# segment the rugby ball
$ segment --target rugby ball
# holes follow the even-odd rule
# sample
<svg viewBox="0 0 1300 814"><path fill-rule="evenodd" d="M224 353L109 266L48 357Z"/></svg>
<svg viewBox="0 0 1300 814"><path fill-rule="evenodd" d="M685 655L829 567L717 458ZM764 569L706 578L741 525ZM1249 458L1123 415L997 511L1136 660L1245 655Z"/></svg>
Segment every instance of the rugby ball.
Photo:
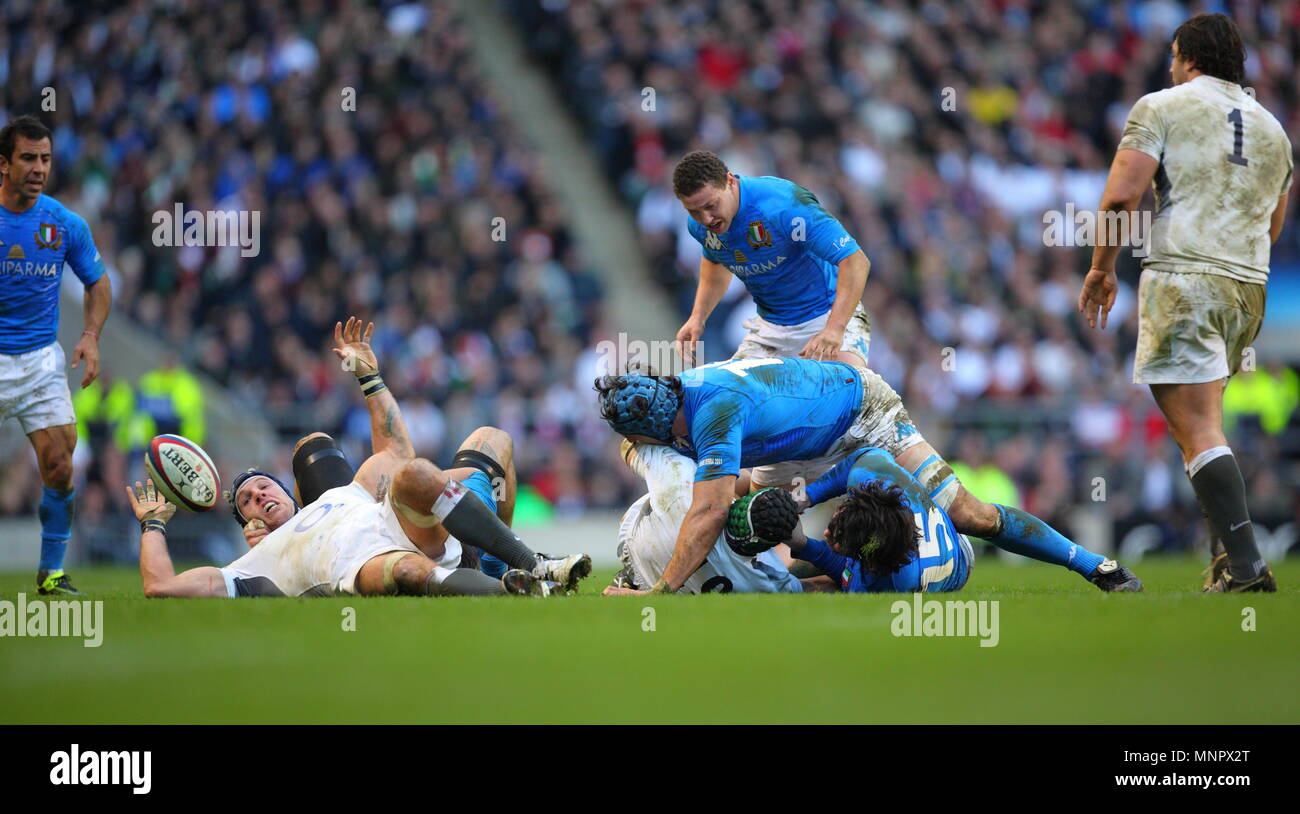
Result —
<svg viewBox="0 0 1300 814"><path fill-rule="evenodd" d="M207 512L216 505L220 490L219 474L212 460L202 448L188 439L177 435L164 434L152 438L146 451L145 462L146 468L160 494L173 504L192 512Z"/></svg>

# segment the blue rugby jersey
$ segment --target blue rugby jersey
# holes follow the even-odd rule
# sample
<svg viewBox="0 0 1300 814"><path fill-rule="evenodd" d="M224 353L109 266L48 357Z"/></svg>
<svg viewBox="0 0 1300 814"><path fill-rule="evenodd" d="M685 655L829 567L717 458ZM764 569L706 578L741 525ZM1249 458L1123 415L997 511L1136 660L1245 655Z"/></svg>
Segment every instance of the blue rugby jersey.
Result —
<svg viewBox="0 0 1300 814"><path fill-rule="evenodd" d="M795 554L797 558L810 562L836 581L844 592L935 592L956 591L965 586L972 565L969 545L956 530L950 517L936 504L918 481L898 464L888 452L872 446L857 451L807 487L807 498L814 505L847 493L852 488L873 480L902 487L919 531L918 552L909 563L891 574L879 576L865 572L858 560L835 553L824 541L809 538L803 550Z"/></svg>
<svg viewBox="0 0 1300 814"><path fill-rule="evenodd" d="M21 354L44 347L56 341L59 315L59 288L65 262L85 286L95 283L104 273L103 265L86 221L53 198L42 194L26 212L15 213L0 205L0 354Z"/></svg>
<svg viewBox="0 0 1300 814"><path fill-rule="evenodd" d="M739 210L725 233L716 236L692 218L688 223L689 233L702 245L705 258L725 266L742 281L751 294L762 317L777 325L797 325L829 313L834 302L840 261L859 250L859 245L837 220L824 210L812 192L786 179L770 176L752 177L737 175L740 188Z"/></svg>

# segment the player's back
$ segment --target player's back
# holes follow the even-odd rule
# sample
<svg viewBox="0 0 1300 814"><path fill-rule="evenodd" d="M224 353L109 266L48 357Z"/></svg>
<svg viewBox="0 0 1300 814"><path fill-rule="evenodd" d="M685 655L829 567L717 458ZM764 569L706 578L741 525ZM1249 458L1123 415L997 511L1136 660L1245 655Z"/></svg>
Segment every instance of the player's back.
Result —
<svg viewBox="0 0 1300 814"><path fill-rule="evenodd" d="M862 380L858 370L844 363L785 358L766 359L731 360L698 367L683 373L683 407L696 459L700 466L696 480L705 480L723 474L736 474L740 466L748 467L793 460L804 460L822 455L847 430L861 410ZM732 460L739 446L739 460Z"/></svg>
<svg viewBox="0 0 1300 814"><path fill-rule="evenodd" d="M1157 204L1145 267L1163 271L1214 273L1257 284L1267 282L1271 244L1269 225L1280 195L1288 189L1293 169L1290 142L1276 118L1236 83L1204 75L1182 84L1147 95L1134 106L1119 149L1137 149L1152 155L1160 162L1155 178Z"/></svg>

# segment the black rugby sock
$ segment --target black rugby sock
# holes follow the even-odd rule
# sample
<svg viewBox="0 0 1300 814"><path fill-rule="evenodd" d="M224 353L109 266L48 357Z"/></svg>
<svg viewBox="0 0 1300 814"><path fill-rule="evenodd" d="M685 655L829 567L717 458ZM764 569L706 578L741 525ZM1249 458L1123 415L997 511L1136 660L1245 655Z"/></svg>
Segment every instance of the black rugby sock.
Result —
<svg viewBox="0 0 1300 814"><path fill-rule="evenodd" d="M1220 541L1228 556L1230 573L1235 581L1248 581L1257 577L1264 571L1265 565L1257 546L1245 497L1244 481L1234 456L1228 451L1197 467L1197 460L1193 460L1194 473L1189 471L1192 485L1214 536Z"/></svg>

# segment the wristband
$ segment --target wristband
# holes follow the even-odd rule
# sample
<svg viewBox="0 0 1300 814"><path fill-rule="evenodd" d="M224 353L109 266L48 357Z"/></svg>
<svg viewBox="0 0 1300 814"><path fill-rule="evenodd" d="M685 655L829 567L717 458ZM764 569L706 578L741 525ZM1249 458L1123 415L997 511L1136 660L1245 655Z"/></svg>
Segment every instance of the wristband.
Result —
<svg viewBox="0 0 1300 814"><path fill-rule="evenodd" d="M166 535L166 523L158 518L149 518L141 521L141 534L151 531L155 531L162 534Z"/></svg>
<svg viewBox="0 0 1300 814"><path fill-rule="evenodd" d="M382 379L378 373L374 373L358 377L358 383L362 390L363 396L367 398L380 392L387 389Z"/></svg>
<svg viewBox="0 0 1300 814"><path fill-rule="evenodd" d="M96 332L89 330L84 330L82 335L88 335L93 338L98 339L98 335Z"/></svg>
<svg viewBox="0 0 1300 814"><path fill-rule="evenodd" d="M649 592L653 594L672 594L676 592L669 588L665 579L661 577L650 589Z"/></svg>

